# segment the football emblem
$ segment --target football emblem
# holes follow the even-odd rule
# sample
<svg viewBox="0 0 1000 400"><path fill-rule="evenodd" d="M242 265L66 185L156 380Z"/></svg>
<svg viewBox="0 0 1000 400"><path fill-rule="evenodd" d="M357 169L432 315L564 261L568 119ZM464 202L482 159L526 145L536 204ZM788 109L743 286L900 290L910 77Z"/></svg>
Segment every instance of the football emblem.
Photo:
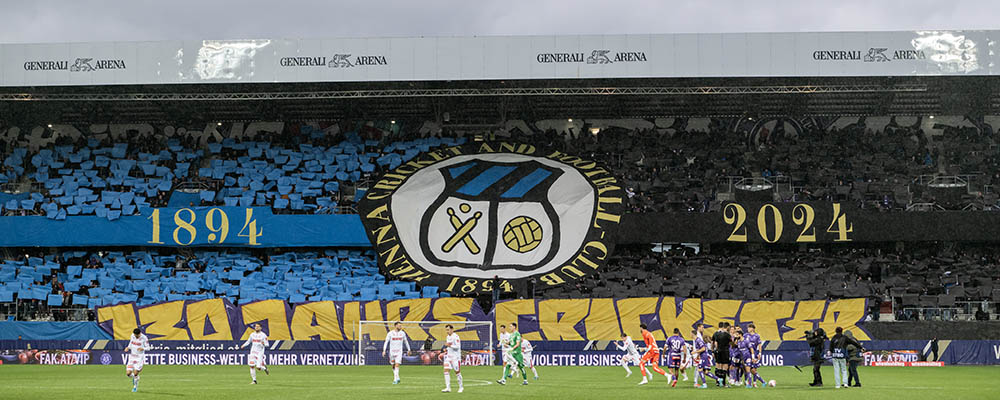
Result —
<svg viewBox="0 0 1000 400"><path fill-rule="evenodd" d="M614 177L595 162L559 152L543 152L528 144L477 143L446 148L422 154L386 174L368 191L359 205L362 220L379 256L379 263L384 273L398 279L411 279L425 284L435 280L446 291L490 291L492 286L489 282L496 276L508 287L535 276L545 284L554 285L581 278L603 265L613 246L612 239L620 218L623 191Z"/></svg>

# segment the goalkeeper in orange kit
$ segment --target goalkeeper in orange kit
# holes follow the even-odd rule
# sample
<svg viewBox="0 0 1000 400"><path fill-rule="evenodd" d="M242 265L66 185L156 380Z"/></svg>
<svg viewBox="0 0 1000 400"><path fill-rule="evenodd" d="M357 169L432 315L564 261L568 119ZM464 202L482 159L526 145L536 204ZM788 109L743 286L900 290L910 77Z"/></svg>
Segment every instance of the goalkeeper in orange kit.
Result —
<svg viewBox="0 0 1000 400"><path fill-rule="evenodd" d="M653 370L661 375L667 377L667 373L661 368L658 365L660 357L659 348L654 337L647 329L647 325L641 322L640 326L643 338L646 348L646 352L640 360L640 371L643 377L643 378L639 385L643 385L648 383L648 376L645 364L648 362Z"/></svg>

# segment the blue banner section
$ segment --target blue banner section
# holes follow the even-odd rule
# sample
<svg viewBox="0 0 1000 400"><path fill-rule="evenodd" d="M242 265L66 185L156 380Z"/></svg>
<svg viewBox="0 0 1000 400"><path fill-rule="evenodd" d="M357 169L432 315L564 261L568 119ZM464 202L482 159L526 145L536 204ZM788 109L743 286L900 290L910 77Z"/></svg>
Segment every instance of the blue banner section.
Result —
<svg viewBox="0 0 1000 400"><path fill-rule="evenodd" d="M369 247L370 243L358 215L335 214L297 215L273 214L270 208L244 207L193 207L189 208L166 208L144 209L140 215L115 217L83 216L70 216L63 219L52 219L42 216L0 217L0 247L70 247L93 246L159 246L170 247L193 246L256 247L318 247L322 246Z"/></svg>
<svg viewBox="0 0 1000 400"><path fill-rule="evenodd" d="M1 321L0 326L0 341L21 339L28 340L44 339L54 341L81 340L91 340L112 339L111 335L92 322L36 322L14 321Z"/></svg>

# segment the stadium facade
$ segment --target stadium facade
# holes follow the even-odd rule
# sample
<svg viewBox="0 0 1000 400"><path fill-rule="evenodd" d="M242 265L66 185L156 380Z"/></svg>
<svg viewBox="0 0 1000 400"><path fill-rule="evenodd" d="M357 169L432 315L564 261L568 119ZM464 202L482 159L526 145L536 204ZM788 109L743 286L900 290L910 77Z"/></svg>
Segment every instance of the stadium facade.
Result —
<svg viewBox="0 0 1000 400"><path fill-rule="evenodd" d="M91 313L101 329L92 339L122 339L136 326L155 326L154 340L231 340L244 336L247 325L266 320L278 340L305 341L319 337L332 343L300 346L303 352L351 353L352 327L360 319L392 320L416 309L426 321L458 315L499 323L528 318L524 333L570 355L602 346L639 322L663 317L654 330L720 320L774 322L767 340L799 341L807 328L847 326L866 339L865 318L880 311L873 287L846 281L849 272L818 259L836 279L824 281L814 274L795 276L821 283L777 282L766 297L752 290L720 296L726 285L666 287L639 257L629 260L642 267L595 275L562 265L562 274L537 274L539 286L580 282L574 293L557 286L539 299L501 301L488 311L468 299L433 299L443 292L468 295L490 291L487 271L423 282L419 270L388 264L397 253L391 244L378 248L382 275L376 274L374 252L352 246L365 241L357 216L266 215L277 225L304 233L354 235L337 243L348 248L326 248L314 234L296 246L294 231L261 247L304 246L321 250L258 256L232 248L234 239L257 245L250 205L281 209L302 200L279 187L246 201L231 192L255 186L224 164L244 155L264 167L296 174L295 193L305 174L352 187L361 196L380 183L372 171L390 172L431 146L462 144L437 137L443 132L460 133L471 142L509 137L512 132L536 129L575 138L584 129L675 134L690 127L729 133L748 150L766 142L767 133L847 130L920 131L935 137L952 128L992 135L1000 125L997 56L991 49L1000 31L915 31L907 32L754 33L717 34L224 40L0 45L0 135L25 166L38 159L34 174L64 161L17 153L17 147L51 148L64 136L109 154L116 166L132 157L106 143L88 144L87 134L146 132L165 141L183 136L174 126L198 127L194 146L170 144L166 154L182 153L204 167L186 163L182 169L205 172L219 186L185 222L181 206L158 208L117 197L99 205L94 191L40 195L38 201L53 205L55 213L0 217L7 231L93 219L111 231L127 223L137 224L114 242L79 241L88 245L182 248L189 243L214 247L181 256L200 262L192 274L172 274L179 255L132 249L97 255L98 271L72 268L93 258L62 236L38 242L64 250L5 263L1 276L10 281L0 296L54 307L69 302ZM732 245L834 246L853 241L861 246L946 241L993 244L1000 235L993 213L894 214L843 206L850 192L815 203L784 204L755 196L752 185L716 198L720 207L705 213L635 212L621 216L620 235L593 230L577 246L583 265L607 258L613 245L657 242ZM254 133L281 135L292 124L320 137L342 133L330 124L342 120L390 135L405 127L433 142L399 144L350 138L329 148L348 159L314 157L308 168L288 159L314 150L299 143L275 151L222 139L250 124L279 121ZM449 207L450 216L432 215L427 221L442 221L445 250L426 253L438 258L455 248L477 254L476 217L459 216ZM985 350L995 342L969 341L948 352L949 362L996 364ZM220 225L209 222L200 240L185 227L221 216L246 215L232 226L246 228L226 242ZM976 302L994 295L991 283L972 280L963 301L967 315ZM150 198L172 190L154 164L142 190ZM74 287L70 297L47 291L43 280L51 273ZM593 177L585 168L546 165L527 171ZM883 295L946 308L939 298L925 299L897 281L904 292ZM980 190L986 199L991 186L962 178L959 197ZM790 363L804 363L801 342L781 348ZM523 233L529 236L556 225L535 217ZM497 168L522 160L481 157L471 161ZM515 236L504 239L526 253L540 244ZM114 201L134 214L101 215L92 208L113 208ZM29 234L4 239L10 248L30 247ZM918 347L923 341L883 343L878 350ZM37 200L17 198L12 211L31 211ZM90 162L73 148L64 156L71 165ZM884 202L878 190L854 203ZM441 170L447 179L458 179L465 169ZM364 217L389 221L374 207ZM337 220L325 230L298 229ZM61 329L59 339L81 339L72 333ZM520 293L531 274L518 274ZM897 265L879 258L864 265ZM384 234L367 232L377 246ZM63 208L96 215L65 215ZM979 339L967 328L960 339ZM608 188L591 181L594 194ZM193 147L206 147L203 161ZM602 212L599 199L588 212ZM47 257L59 254L67 267ZM956 294L942 293L953 305ZM641 165L640 158L619 164ZM776 187L765 194L785 195ZM941 333L953 327L933 325ZM505 234L521 227L508 224ZM239 298L237 307L224 298Z"/></svg>

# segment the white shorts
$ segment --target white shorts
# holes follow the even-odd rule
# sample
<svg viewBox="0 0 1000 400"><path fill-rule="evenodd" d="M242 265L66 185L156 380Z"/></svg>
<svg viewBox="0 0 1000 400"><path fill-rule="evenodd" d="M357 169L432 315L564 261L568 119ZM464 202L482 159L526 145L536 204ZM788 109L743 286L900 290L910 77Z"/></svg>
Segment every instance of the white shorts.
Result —
<svg viewBox="0 0 1000 400"><path fill-rule="evenodd" d="M265 362L264 351L258 352L251 352L248 358L248 364L250 367L259 368L263 367L265 364L264 360Z"/></svg>
<svg viewBox="0 0 1000 400"><path fill-rule="evenodd" d="M144 355L135 355L129 354L127 363L126 368L128 370L139 372L143 369L144 363Z"/></svg>
<svg viewBox="0 0 1000 400"><path fill-rule="evenodd" d="M627 363L631 363L636 366L638 366L641 358L639 354L637 353L628 353L622 356L622 358L627 361L625 362Z"/></svg>
<svg viewBox="0 0 1000 400"><path fill-rule="evenodd" d="M402 351L398 351L400 352L390 352L388 357L390 365L391 364L403 364L401 363L402 357Z"/></svg>
<svg viewBox="0 0 1000 400"><path fill-rule="evenodd" d="M529 368L533 366L531 359L531 352L526 351L522 353L522 357L524 362L525 367Z"/></svg>
<svg viewBox="0 0 1000 400"><path fill-rule="evenodd" d="M510 353L506 351L503 351L503 360L505 365L509 364L512 365L516 365L516 361Z"/></svg>
<svg viewBox="0 0 1000 400"><path fill-rule="evenodd" d="M443 368L446 370L453 370L457 373L461 372L460 371L460 367L461 357L459 356L445 356L443 360Z"/></svg>

